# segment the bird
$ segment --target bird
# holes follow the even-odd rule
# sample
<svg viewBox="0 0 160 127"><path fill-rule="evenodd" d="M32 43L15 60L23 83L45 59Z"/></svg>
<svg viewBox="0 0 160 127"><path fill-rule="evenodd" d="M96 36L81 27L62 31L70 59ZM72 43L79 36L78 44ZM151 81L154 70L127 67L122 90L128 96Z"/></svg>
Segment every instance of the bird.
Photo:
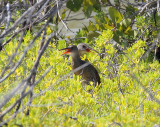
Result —
<svg viewBox="0 0 160 127"><path fill-rule="evenodd" d="M74 70L79 67L85 65L84 67L79 69L78 71L74 71L74 74L77 75L83 76L81 77L84 79L83 84L88 85L90 85L90 82L93 82L93 86L95 87L101 83L99 74L98 73L94 66L88 62L81 60L80 55L80 54L76 45L71 45L73 46L70 46L66 48L60 49L61 50L67 50L61 55L65 54L69 54L71 56L72 60L71 67L72 65L72 70Z"/></svg>
<svg viewBox="0 0 160 127"><path fill-rule="evenodd" d="M160 47L156 47L155 50L155 58L160 64Z"/></svg>
<svg viewBox="0 0 160 127"><path fill-rule="evenodd" d="M93 51L97 52L99 55L98 51L95 50L91 48L85 43L79 43L77 46L80 56L83 56L85 53Z"/></svg>

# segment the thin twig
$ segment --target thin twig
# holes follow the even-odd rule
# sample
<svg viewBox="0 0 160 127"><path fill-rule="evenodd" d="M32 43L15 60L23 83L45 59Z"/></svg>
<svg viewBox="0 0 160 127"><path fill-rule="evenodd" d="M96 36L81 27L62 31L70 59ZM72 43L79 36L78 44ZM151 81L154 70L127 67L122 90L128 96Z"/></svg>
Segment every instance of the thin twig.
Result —
<svg viewBox="0 0 160 127"><path fill-rule="evenodd" d="M65 27L65 28L73 33L74 33L71 29L70 30L66 24L65 24L60 15L59 11L57 12L60 19L62 23ZM58 1L59 0L56 0L57 4L57 8L59 8Z"/></svg>
<svg viewBox="0 0 160 127"><path fill-rule="evenodd" d="M5 113L6 114L14 108L18 103L32 91L33 87L34 87L42 80L45 76L46 75L49 73L52 68L53 67L49 67L44 73L32 86L32 87L30 87L28 91L23 94L24 95L20 97L15 103L10 106L4 111L0 114L0 119L4 117ZM4 125L6 123L11 120L11 119L15 117L15 114L13 114L13 116L7 120L1 123L0 122L0 126ZM26 106L30 105L29 104L29 103L28 101Z"/></svg>
<svg viewBox="0 0 160 127"><path fill-rule="evenodd" d="M8 67L9 66L16 55L19 48L22 42L25 32L25 30L24 30L21 35L18 45L15 50L15 51L11 57L8 63L2 71L0 78L2 78L2 77L6 71Z"/></svg>
<svg viewBox="0 0 160 127"><path fill-rule="evenodd" d="M4 37L5 35L9 33L21 22L24 17L33 12L40 3L44 1L40 1L40 2L35 4L35 5L31 7L26 11L24 12L20 18L16 20L14 24L8 29L3 32L0 36L0 39Z"/></svg>
<svg viewBox="0 0 160 127"><path fill-rule="evenodd" d="M154 95L150 92L152 91L146 90L148 89L144 86L143 85L137 77L133 74L132 75L131 74L132 78L136 80L140 85L146 93L148 93L151 99L160 105L160 100L154 97Z"/></svg>

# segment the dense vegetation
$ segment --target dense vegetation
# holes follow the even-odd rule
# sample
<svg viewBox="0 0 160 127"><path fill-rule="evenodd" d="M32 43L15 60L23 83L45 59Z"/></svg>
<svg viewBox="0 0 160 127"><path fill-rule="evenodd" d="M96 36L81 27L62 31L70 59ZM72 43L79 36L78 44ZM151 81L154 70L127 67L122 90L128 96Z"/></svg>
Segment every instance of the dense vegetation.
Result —
<svg viewBox="0 0 160 127"><path fill-rule="evenodd" d="M4 125L13 126L105 126L160 126L160 64L155 59L158 53L154 50L159 48L159 39L160 25L159 6L156 1L143 1L135 2L114 0L114 3L109 0L103 0L99 1L91 0L78 0L58 1L44 0L40 1L28 0L12 0L7 1L1 1L1 15L0 24L1 28L0 43L0 71L0 126ZM81 85L82 80L81 77L73 75L71 67L71 58L66 55L61 55L62 53L59 49L64 48L70 44L86 43L99 52L94 54L90 53L86 54L82 57L83 60L88 59L97 69L101 78L101 88L89 86L85 89ZM68 11L73 13L82 10L88 19L94 11L96 14L91 21L77 32L75 37L66 36L59 31L58 24L61 23L69 30L71 30L67 27ZM92 88L94 93L86 92ZM107 6L107 13L102 9Z"/></svg>

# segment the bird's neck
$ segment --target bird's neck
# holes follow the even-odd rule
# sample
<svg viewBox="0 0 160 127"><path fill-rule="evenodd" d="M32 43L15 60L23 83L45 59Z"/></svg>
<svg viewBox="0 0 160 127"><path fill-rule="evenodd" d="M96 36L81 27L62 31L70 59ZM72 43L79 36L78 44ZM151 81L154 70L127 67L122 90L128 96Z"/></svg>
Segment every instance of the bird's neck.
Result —
<svg viewBox="0 0 160 127"><path fill-rule="evenodd" d="M72 59L73 62L77 62L81 61L81 59L79 53L73 55L71 55Z"/></svg>
<svg viewBox="0 0 160 127"><path fill-rule="evenodd" d="M79 53L75 54L71 56L72 58L72 66L74 69L79 66L81 65L81 61L82 61L79 54L77 54Z"/></svg>

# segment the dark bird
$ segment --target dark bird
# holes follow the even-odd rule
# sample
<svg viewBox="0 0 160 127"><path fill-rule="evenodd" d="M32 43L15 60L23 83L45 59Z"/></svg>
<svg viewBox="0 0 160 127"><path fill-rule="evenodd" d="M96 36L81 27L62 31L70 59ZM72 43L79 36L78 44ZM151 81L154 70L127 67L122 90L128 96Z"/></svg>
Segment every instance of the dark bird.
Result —
<svg viewBox="0 0 160 127"><path fill-rule="evenodd" d="M84 79L83 84L85 84L89 85L91 80L92 83L93 81L93 84L94 88L97 84L98 82L98 85L101 83L99 75L96 69L89 63L85 61L81 60L79 52L77 46L73 45L66 48L60 50L67 50L62 54L69 54L72 58L72 70L76 69L76 68L80 67L80 66L85 64L86 66L82 68L75 72L73 73L76 75L81 75L83 79Z"/></svg>
<svg viewBox="0 0 160 127"><path fill-rule="evenodd" d="M159 61L160 64L160 47L156 47L155 52L155 59Z"/></svg>
<svg viewBox="0 0 160 127"><path fill-rule="evenodd" d="M86 53L89 52L94 51L98 53L99 52L91 48L85 43L81 43L77 45L78 51L79 51L79 55L82 56Z"/></svg>

